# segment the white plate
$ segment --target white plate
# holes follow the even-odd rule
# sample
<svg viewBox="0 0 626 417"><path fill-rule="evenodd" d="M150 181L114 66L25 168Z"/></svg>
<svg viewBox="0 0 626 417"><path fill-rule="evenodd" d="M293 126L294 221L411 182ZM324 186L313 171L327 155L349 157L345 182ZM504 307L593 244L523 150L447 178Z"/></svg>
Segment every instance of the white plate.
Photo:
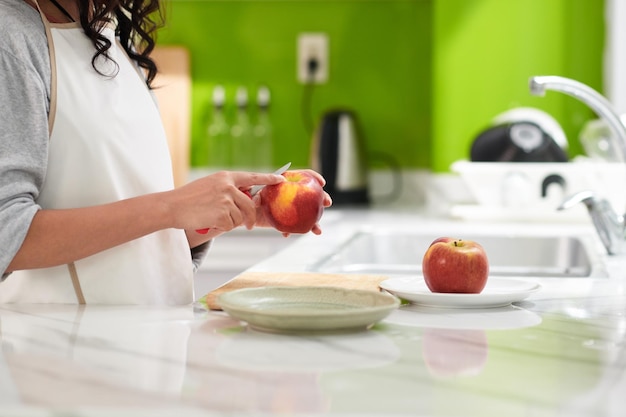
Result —
<svg viewBox="0 0 626 417"><path fill-rule="evenodd" d="M416 304L436 307L459 308L489 308L507 306L514 302L521 301L540 288L540 284L520 279L490 277L483 291L479 294L451 293L434 293L430 291L421 277L396 277L381 282L380 287L389 292L399 297Z"/></svg>
<svg viewBox="0 0 626 417"><path fill-rule="evenodd" d="M219 295L217 301L221 308L234 318L247 322L252 327L263 331L284 332L314 332L363 330L384 318L399 306L400 302L397 298L388 294L374 291L354 290L332 287L268 287L240 289Z"/></svg>

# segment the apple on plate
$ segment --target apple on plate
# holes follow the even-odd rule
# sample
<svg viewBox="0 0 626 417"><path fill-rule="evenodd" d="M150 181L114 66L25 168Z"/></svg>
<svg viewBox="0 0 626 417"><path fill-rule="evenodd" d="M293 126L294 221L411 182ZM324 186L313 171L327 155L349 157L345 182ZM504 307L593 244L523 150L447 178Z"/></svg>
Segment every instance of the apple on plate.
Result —
<svg viewBox="0 0 626 417"><path fill-rule="evenodd" d="M422 261L422 270L426 284L431 292L442 293L480 293L484 288L487 282L489 270L489 264L487 255L483 247L477 242L470 240L465 240L449 237L441 237L434 240L426 251Z"/></svg>
<svg viewBox="0 0 626 417"><path fill-rule="evenodd" d="M277 184L265 186L260 192L261 200L261 207L268 222L279 231L286 233L308 233L321 217L323 212L324 192L322 187L314 176L305 171L287 171L282 174L287 180Z"/></svg>

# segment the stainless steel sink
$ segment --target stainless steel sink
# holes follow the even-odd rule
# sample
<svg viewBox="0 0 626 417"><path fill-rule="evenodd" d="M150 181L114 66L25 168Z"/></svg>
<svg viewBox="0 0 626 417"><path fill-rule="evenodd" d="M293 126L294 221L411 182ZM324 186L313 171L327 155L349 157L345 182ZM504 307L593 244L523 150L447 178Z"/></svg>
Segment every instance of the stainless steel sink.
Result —
<svg viewBox="0 0 626 417"><path fill-rule="evenodd" d="M490 265L490 275L495 276L587 277L591 275L593 265L587 250L581 240L576 237L554 237L483 235L463 236L467 240L475 240L483 246L487 253ZM316 271L332 273L364 273L394 275L420 274L422 258L431 242L439 236L422 233L366 231L357 232L343 244L332 254L323 258L309 269Z"/></svg>

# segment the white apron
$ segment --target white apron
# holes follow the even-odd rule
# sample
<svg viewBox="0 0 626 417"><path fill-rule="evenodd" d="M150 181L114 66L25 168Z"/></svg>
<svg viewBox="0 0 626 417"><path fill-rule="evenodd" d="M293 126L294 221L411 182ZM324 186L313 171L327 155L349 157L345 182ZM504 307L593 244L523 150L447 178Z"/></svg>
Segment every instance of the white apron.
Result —
<svg viewBox="0 0 626 417"><path fill-rule="evenodd" d="M37 202L45 209L74 208L108 203L144 194L173 189L172 167L164 131L156 104L142 77L114 36L112 28L105 29L104 33L113 43L108 55L119 65L114 77L104 77L92 68L93 45L77 23L50 24L40 10L46 29L50 51L52 74L51 102L49 121L51 128L47 176ZM184 231L171 229L154 233L68 265L44 269L14 272L0 286L0 302L131 304L186 304L193 301L193 267L189 248ZM106 74L116 70L113 62L100 60L97 67Z"/></svg>

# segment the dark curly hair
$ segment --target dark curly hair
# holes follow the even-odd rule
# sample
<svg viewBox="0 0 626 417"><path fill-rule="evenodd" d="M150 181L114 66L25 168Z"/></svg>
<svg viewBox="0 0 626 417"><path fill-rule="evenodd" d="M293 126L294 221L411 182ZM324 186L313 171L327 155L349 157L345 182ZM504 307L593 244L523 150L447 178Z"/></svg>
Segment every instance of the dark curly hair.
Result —
<svg viewBox="0 0 626 417"><path fill-rule="evenodd" d="M150 87L157 73L157 66L150 56L155 46L157 29L163 26L164 19L159 0L79 0L80 23L85 33L92 41L97 50L92 59L92 67L102 75L115 75L113 74L102 74L95 65L99 57L111 59L108 55L108 51L111 46L111 41L101 34L102 29L110 23L115 23L115 33L124 49L130 58L136 62L139 67L145 70L147 87Z"/></svg>

